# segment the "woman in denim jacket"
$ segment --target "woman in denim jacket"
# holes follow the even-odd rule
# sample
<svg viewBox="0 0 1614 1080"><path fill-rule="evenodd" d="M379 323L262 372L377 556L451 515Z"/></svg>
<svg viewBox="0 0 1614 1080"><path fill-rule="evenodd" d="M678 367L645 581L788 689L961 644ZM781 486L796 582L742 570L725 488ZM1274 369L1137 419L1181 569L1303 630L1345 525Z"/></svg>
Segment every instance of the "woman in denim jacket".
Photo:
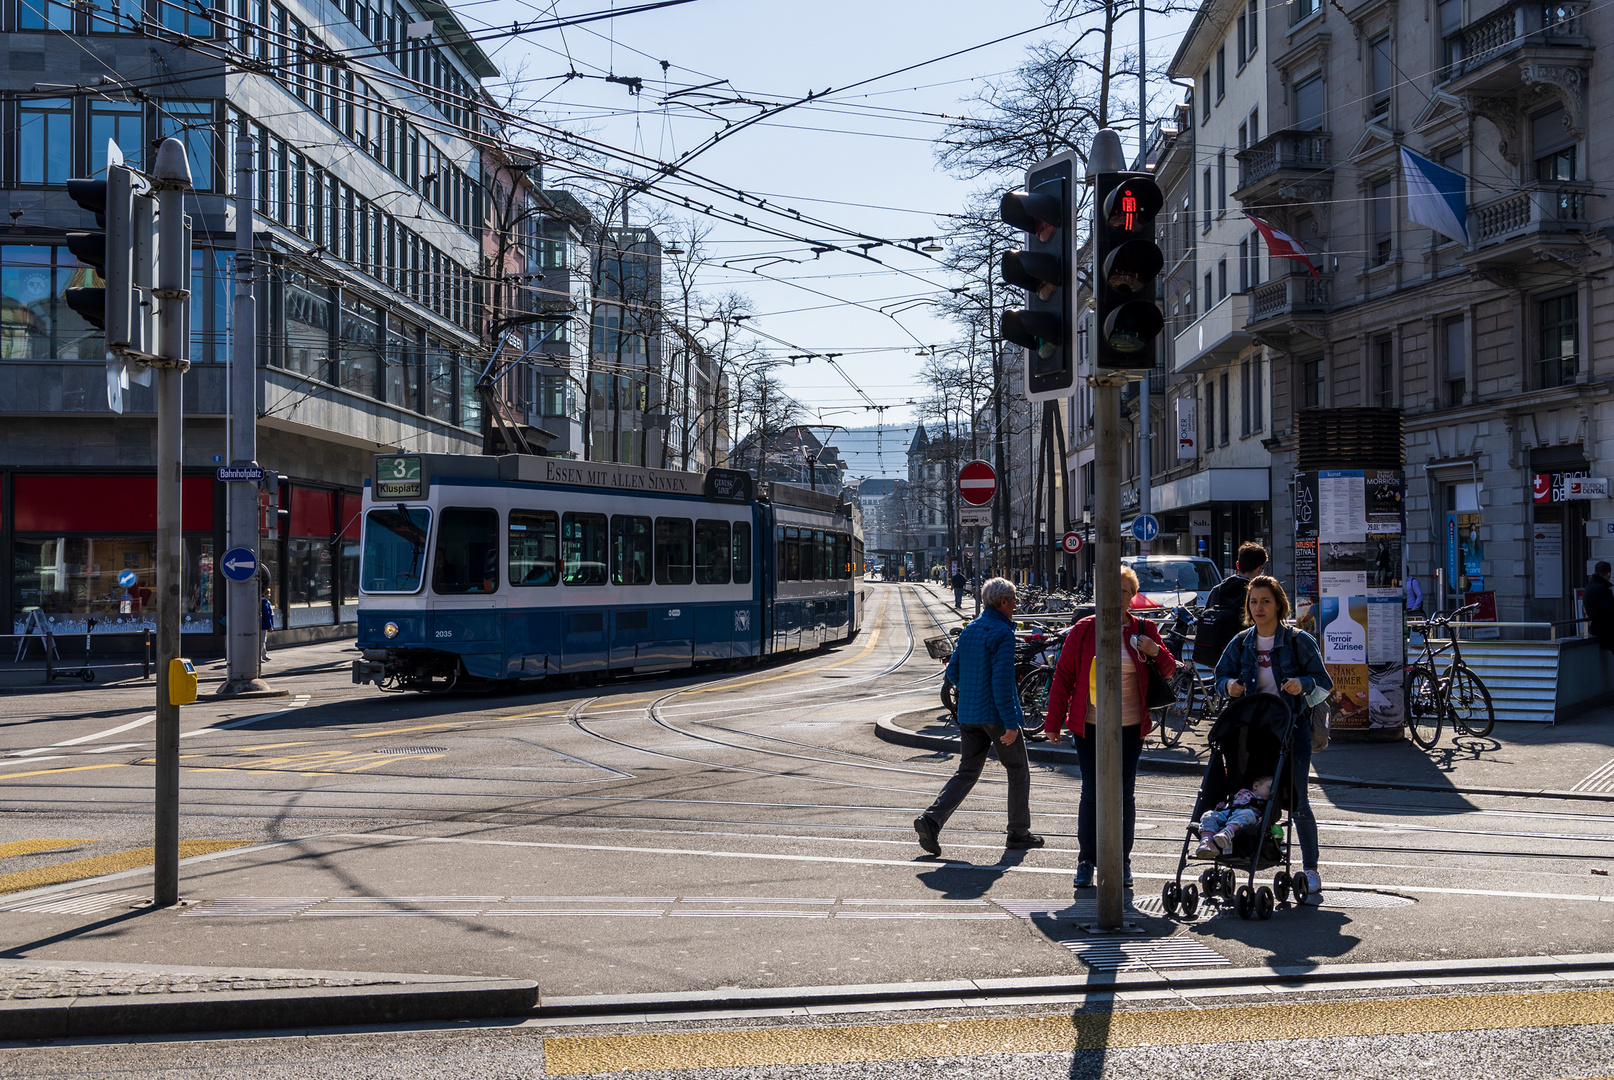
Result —
<svg viewBox="0 0 1614 1080"><path fill-rule="evenodd" d="M1281 584L1271 576L1260 576L1249 581L1244 608L1248 627L1228 643L1215 670L1216 690L1231 700L1252 692L1280 695L1301 725L1293 741L1295 804L1292 815L1299 838L1310 903L1321 903L1321 883L1318 871L1319 845L1317 824L1308 798L1311 740L1304 698L1318 687L1328 691L1334 688L1315 640L1306 632L1283 625L1291 609Z"/></svg>

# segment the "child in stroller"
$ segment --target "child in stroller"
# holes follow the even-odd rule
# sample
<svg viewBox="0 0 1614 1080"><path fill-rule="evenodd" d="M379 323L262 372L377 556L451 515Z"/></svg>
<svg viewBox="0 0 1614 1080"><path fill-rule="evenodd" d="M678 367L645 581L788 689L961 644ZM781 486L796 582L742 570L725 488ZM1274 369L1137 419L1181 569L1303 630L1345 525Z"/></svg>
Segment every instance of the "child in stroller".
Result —
<svg viewBox="0 0 1614 1080"><path fill-rule="evenodd" d="M1207 811L1200 820L1200 843L1194 858L1213 859L1232 848L1235 835L1242 827L1259 824L1272 790L1273 780L1271 776L1263 776L1252 783L1249 788L1242 788L1216 805L1215 809Z"/></svg>

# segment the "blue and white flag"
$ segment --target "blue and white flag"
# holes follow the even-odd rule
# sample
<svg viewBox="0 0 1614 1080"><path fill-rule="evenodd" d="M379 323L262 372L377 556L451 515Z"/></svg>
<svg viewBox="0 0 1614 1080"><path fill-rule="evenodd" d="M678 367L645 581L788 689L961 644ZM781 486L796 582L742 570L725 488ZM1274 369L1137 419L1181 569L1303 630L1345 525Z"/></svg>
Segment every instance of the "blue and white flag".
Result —
<svg viewBox="0 0 1614 1080"><path fill-rule="evenodd" d="M1462 243L1468 243L1467 218L1466 180L1463 174L1448 169L1403 147L1401 157L1407 189L1407 213L1410 220Z"/></svg>

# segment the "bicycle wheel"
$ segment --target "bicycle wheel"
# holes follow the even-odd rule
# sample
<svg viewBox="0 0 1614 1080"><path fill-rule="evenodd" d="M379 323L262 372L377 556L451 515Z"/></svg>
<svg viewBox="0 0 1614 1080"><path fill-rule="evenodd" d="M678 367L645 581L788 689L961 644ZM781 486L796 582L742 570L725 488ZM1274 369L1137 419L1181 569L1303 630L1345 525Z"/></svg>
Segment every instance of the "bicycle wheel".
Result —
<svg viewBox="0 0 1614 1080"><path fill-rule="evenodd" d="M1437 678L1432 668L1416 664L1407 673L1405 684L1405 695L1408 732L1414 742L1425 749L1432 749L1438 740L1441 731L1443 711Z"/></svg>
<svg viewBox="0 0 1614 1080"><path fill-rule="evenodd" d="M941 704L956 717L958 710L958 687L944 678L940 692Z"/></svg>
<svg viewBox="0 0 1614 1080"><path fill-rule="evenodd" d="M1037 669L1029 672L1021 678L1018 688L1019 701L1028 721L1027 727L1042 730L1046 717L1047 703L1051 677L1051 671Z"/></svg>
<svg viewBox="0 0 1614 1080"><path fill-rule="evenodd" d="M1454 730L1459 730L1480 738L1489 735L1494 727L1495 719L1493 704L1487 688L1477 674L1465 664L1458 664L1452 670L1447 691L1447 702L1453 722Z"/></svg>
<svg viewBox="0 0 1614 1080"><path fill-rule="evenodd" d="M1177 700L1172 704L1153 711L1154 723L1163 747L1169 748L1177 746L1190 723L1191 712L1194 703L1196 682L1192 673L1184 667L1180 667L1171 680L1171 685Z"/></svg>

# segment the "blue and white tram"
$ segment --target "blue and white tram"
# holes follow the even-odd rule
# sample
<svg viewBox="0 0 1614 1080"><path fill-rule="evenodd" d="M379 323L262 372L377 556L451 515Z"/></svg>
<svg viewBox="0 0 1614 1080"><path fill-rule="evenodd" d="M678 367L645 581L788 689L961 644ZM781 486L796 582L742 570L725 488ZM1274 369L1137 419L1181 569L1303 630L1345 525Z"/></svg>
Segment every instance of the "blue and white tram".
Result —
<svg viewBox="0 0 1614 1080"><path fill-rule="evenodd" d="M851 639L861 624L862 539L853 510L829 495L778 485L754 498L744 474L691 474L540 456L381 455L365 488L357 644L364 657L354 662L353 681L403 689L445 689L466 681L495 682L612 671L657 672L716 662L748 661Z"/></svg>

